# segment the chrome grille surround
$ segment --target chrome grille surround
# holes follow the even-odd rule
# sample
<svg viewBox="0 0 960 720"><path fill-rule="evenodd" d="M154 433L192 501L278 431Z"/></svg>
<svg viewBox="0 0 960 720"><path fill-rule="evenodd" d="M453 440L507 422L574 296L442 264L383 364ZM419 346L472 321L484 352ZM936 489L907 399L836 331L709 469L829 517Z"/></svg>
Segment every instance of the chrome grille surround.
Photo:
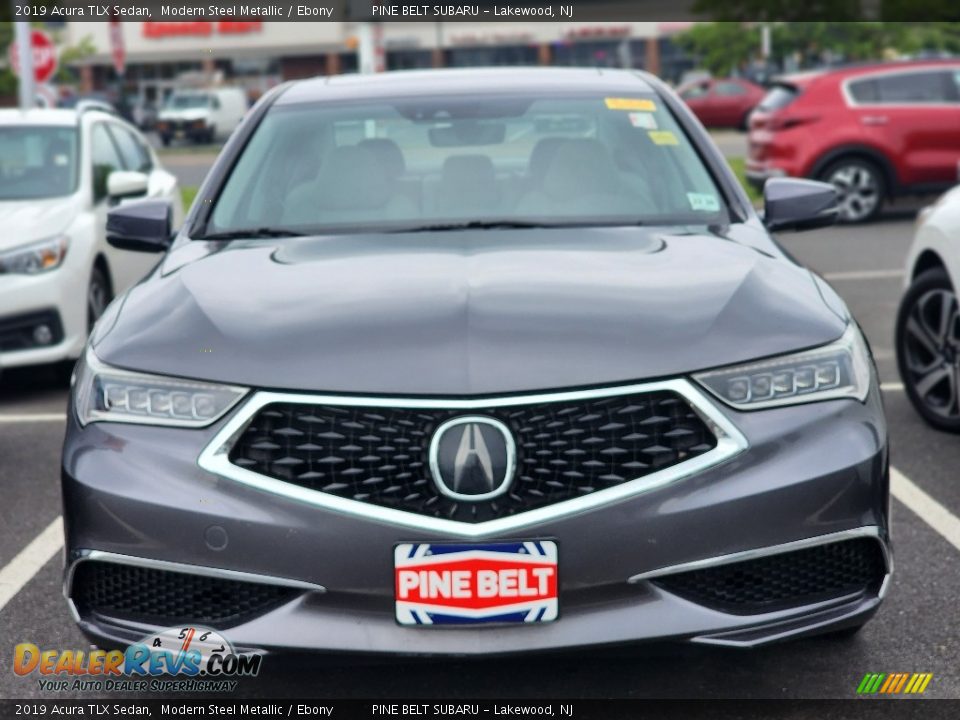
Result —
<svg viewBox="0 0 960 720"><path fill-rule="evenodd" d="M434 531L457 537L482 537L526 527L605 505L657 489L704 471L729 460L747 448L746 438L707 396L684 378L664 381L579 391L555 392L476 399L438 398L434 399L305 394L261 391L256 393L240 406L204 450L198 462L204 470L258 489L319 507L362 518L417 529ZM472 523L429 516L371 504L299 486L233 465L229 454L237 440L261 409L270 404L283 403L366 408L437 409L476 412L497 408L557 402L566 402L659 392L671 391L681 396L708 426L716 438L716 446L707 452L661 470L589 494L508 516Z"/></svg>

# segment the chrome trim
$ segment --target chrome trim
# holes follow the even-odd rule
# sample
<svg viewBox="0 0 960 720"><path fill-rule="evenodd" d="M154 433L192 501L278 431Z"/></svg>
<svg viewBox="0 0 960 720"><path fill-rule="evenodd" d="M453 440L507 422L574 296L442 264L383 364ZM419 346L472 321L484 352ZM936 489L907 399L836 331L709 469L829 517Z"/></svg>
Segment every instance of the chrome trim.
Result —
<svg viewBox="0 0 960 720"><path fill-rule="evenodd" d="M439 491L444 495L455 500L467 502L477 502L493 498L505 493L511 484L516 466L516 445L512 433L504 423L492 417L470 415L453 418L440 424L435 431L429 446L429 467L435 483ZM489 492L471 495L457 492L449 488L443 478L439 463L439 440L445 432L452 428L468 424L483 424L493 427L500 432L504 440L507 458L504 477L497 487Z"/></svg>
<svg viewBox="0 0 960 720"><path fill-rule="evenodd" d="M849 539L868 537L876 539L881 547L887 572L886 578L893 572L892 561L889 549L882 538L881 529L877 526L866 526L803 539L766 547L732 553L725 555L669 566L631 576L627 579L627 583L636 583L668 575L721 566L794 551Z"/></svg>
<svg viewBox="0 0 960 720"><path fill-rule="evenodd" d="M304 581L233 570L144 558L96 550L79 550L66 571L63 592L78 623L80 619L70 594L76 569L82 562L96 561L217 578L222 579L295 588L325 594L326 588L320 585Z"/></svg>
<svg viewBox="0 0 960 720"><path fill-rule="evenodd" d="M463 537L478 537L515 530L578 513L654 490L710 469L738 455L748 447L747 439L711 399L688 380L674 379L665 381L591 390L545 393L521 396L502 396L486 399L436 399L367 397L258 392L248 399L225 424L201 453L197 463L203 470L257 489L315 506L353 516L413 529ZM716 435L717 446L704 454L657 472L587 495L514 515L474 524L425 516L405 511L368 504L305 488L258 474L230 463L228 455L237 438L260 409L271 403L288 403L361 407L445 409L480 411L491 408L650 393L658 391L672 391L682 396Z"/></svg>

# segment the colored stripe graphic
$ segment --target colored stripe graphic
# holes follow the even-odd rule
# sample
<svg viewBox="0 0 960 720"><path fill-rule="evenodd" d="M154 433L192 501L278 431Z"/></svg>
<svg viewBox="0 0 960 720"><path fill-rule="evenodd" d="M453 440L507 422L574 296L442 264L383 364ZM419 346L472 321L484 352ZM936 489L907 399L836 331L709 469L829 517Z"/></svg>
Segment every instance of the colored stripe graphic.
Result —
<svg viewBox="0 0 960 720"><path fill-rule="evenodd" d="M932 679L933 673L866 673L856 689L857 694L919 694L924 692Z"/></svg>

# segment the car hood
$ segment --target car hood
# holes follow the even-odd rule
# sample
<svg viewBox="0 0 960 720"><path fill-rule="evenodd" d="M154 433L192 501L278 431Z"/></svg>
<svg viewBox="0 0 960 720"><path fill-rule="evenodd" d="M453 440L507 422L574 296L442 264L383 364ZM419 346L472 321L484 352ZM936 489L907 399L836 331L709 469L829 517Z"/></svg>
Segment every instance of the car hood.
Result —
<svg viewBox="0 0 960 720"><path fill-rule="evenodd" d="M4 228L0 235L0 251L5 250L58 235L67 229L78 210L76 198L72 197L35 200L0 200L0 227Z"/></svg>
<svg viewBox="0 0 960 720"><path fill-rule="evenodd" d="M210 252L206 243L188 243L169 255L160 271L128 293L109 331L98 333L95 351L103 361L120 367L260 387L349 393L464 396L598 385L667 377L826 343L842 335L846 320L826 305L811 273L784 259L714 235L668 235L645 229L564 229L325 237L272 243L235 243Z"/></svg>

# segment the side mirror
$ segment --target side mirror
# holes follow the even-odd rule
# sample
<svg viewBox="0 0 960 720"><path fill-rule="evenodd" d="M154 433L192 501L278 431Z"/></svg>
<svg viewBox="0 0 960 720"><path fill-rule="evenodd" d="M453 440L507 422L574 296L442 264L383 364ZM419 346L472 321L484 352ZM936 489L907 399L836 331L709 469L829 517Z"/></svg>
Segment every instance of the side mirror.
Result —
<svg viewBox="0 0 960 720"><path fill-rule="evenodd" d="M107 178L107 196L113 201L134 197L143 196L147 193L149 180L146 174L134 171L112 171Z"/></svg>
<svg viewBox="0 0 960 720"><path fill-rule="evenodd" d="M172 205L169 200L144 200L125 204L108 212L106 227L107 242L113 247L126 250L157 253L166 251L170 247L172 231L171 225Z"/></svg>
<svg viewBox="0 0 960 720"><path fill-rule="evenodd" d="M837 190L830 184L811 180L792 178L769 178L763 188L764 206L764 222L769 230L781 230L785 229L804 230L828 226L835 223L840 209Z"/></svg>

